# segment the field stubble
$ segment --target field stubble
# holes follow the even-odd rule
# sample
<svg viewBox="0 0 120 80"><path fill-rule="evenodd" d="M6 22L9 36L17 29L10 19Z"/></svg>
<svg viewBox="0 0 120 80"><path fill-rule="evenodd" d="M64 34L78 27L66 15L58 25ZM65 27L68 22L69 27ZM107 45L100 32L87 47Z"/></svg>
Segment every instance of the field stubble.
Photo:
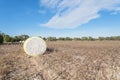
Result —
<svg viewBox="0 0 120 80"><path fill-rule="evenodd" d="M118 41L57 41L55 42L47 42L48 48L45 54L35 57L31 57L25 54L22 48L22 45L0 45L0 79L5 80L120 80L120 42Z"/></svg>

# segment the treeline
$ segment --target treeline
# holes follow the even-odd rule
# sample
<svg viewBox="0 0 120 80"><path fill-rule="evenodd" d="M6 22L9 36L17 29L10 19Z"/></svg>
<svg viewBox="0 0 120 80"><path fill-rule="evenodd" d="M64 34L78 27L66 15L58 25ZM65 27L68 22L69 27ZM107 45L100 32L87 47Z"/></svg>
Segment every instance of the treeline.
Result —
<svg viewBox="0 0 120 80"><path fill-rule="evenodd" d="M21 35L15 36L13 37L7 34L3 33L0 32L0 43L4 43L13 42L20 42L24 41L28 38L30 37L27 35Z"/></svg>
<svg viewBox="0 0 120 80"><path fill-rule="evenodd" d="M68 37L58 37L60 38L52 37L46 37L48 38L43 37L44 40L49 41L93 41L100 40L98 41L109 40L120 40L120 36L116 36L106 37L101 37L95 38L88 36L90 37L85 37L77 38L79 37L74 38ZM0 32L0 43L14 42L20 42L25 41L28 37L29 39L29 35L24 35L26 34L22 35L16 36L13 37L7 34L3 33Z"/></svg>
<svg viewBox="0 0 120 80"><path fill-rule="evenodd" d="M100 40L98 41L109 40L120 40L120 36L116 36L106 37L101 37L95 38L88 36L90 37L85 37L77 38L79 37L74 38L68 37L58 37L60 38L53 37L43 38L44 40L51 41L56 41L60 40L65 41L74 41L72 40L77 41L93 41Z"/></svg>

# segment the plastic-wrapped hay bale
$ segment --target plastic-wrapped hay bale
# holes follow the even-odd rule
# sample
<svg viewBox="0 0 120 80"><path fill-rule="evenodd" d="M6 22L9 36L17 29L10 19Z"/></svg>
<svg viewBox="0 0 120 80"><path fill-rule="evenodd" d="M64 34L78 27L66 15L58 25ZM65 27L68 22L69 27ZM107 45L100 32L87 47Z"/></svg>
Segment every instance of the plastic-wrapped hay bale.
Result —
<svg viewBox="0 0 120 80"><path fill-rule="evenodd" d="M47 48L45 41L39 37L32 37L28 39L24 42L23 48L24 46L24 50L28 55L32 56L36 56L42 54L46 51L46 46Z"/></svg>

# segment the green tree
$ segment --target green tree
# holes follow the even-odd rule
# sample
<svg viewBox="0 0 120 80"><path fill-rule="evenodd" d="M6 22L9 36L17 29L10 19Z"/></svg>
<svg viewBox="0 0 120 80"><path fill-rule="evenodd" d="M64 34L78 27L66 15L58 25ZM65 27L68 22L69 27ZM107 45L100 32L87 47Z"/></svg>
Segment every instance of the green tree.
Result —
<svg viewBox="0 0 120 80"><path fill-rule="evenodd" d="M19 36L15 36L14 39L15 42L19 42L21 40Z"/></svg>
<svg viewBox="0 0 120 80"><path fill-rule="evenodd" d="M116 40L120 40L120 36L116 36L115 40L116 38Z"/></svg>
<svg viewBox="0 0 120 80"><path fill-rule="evenodd" d="M3 41L3 37L4 36L0 35L0 44L2 44L4 40Z"/></svg>
<svg viewBox="0 0 120 80"><path fill-rule="evenodd" d="M64 42L65 38L63 37L59 37L58 40L63 40Z"/></svg>
<svg viewBox="0 0 120 80"><path fill-rule="evenodd" d="M9 42L17 42L15 38L13 37L11 37L11 41Z"/></svg>
<svg viewBox="0 0 120 80"><path fill-rule="evenodd" d="M93 41L96 39L94 38L90 36L89 35L88 40Z"/></svg>
<svg viewBox="0 0 120 80"><path fill-rule="evenodd" d="M0 30L0 44L2 44L4 40L3 39L3 34Z"/></svg>
<svg viewBox="0 0 120 80"><path fill-rule="evenodd" d="M73 40L78 41L82 39L80 38L76 38L78 37L74 38Z"/></svg>
<svg viewBox="0 0 120 80"><path fill-rule="evenodd" d="M30 37L27 35L21 35L17 37L22 41L24 41Z"/></svg>
<svg viewBox="0 0 120 80"><path fill-rule="evenodd" d="M48 37L47 40L50 41L57 41L57 38L55 37Z"/></svg>
<svg viewBox="0 0 120 80"><path fill-rule="evenodd" d="M104 40L106 39L103 37L100 37L97 39L101 41Z"/></svg>
<svg viewBox="0 0 120 80"><path fill-rule="evenodd" d="M4 42L11 42L11 37L8 35L4 35Z"/></svg>
<svg viewBox="0 0 120 80"><path fill-rule="evenodd" d="M66 37L65 40L70 41L73 39L69 37Z"/></svg>
<svg viewBox="0 0 120 80"><path fill-rule="evenodd" d="M81 40L88 40L88 37L82 37Z"/></svg>
<svg viewBox="0 0 120 80"><path fill-rule="evenodd" d="M47 38L45 37L43 37L43 40L47 40Z"/></svg>
<svg viewBox="0 0 120 80"><path fill-rule="evenodd" d="M20 35L18 36L13 37L12 41L15 42L24 41L30 37L27 35Z"/></svg>

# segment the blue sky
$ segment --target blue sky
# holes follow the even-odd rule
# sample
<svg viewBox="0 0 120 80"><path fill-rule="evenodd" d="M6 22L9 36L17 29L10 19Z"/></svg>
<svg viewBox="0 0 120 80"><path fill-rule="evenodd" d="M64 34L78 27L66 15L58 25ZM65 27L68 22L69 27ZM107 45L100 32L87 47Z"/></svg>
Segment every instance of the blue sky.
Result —
<svg viewBox="0 0 120 80"><path fill-rule="evenodd" d="M0 31L1 31L8 34L12 36L23 34L27 34L31 36L41 36L46 37L50 36L61 37L67 37L65 36L73 37L92 36L92 37L105 36L120 36L120 0L102 0L98 2L98 0L71 0L73 1L69 0L0 0Z"/></svg>

